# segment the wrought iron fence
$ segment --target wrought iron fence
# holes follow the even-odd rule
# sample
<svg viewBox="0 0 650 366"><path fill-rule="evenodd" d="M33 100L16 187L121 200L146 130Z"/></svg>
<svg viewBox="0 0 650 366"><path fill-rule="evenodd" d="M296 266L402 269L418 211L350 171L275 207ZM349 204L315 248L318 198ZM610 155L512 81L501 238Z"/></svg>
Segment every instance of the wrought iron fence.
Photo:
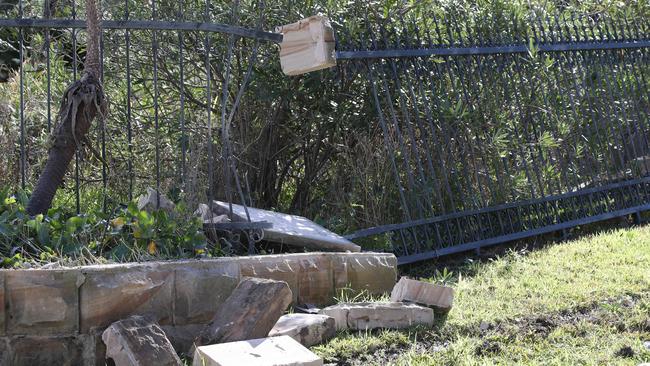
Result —
<svg viewBox="0 0 650 366"><path fill-rule="evenodd" d="M388 19L372 13L351 15L337 27L338 72L322 74L349 86L347 92L368 93L359 99L373 104L375 114L365 117L382 130L385 158L390 164L396 189L386 193L400 202L401 222L361 230L347 236L353 240L382 236L391 243L402 264L545 233L650 209L649 78L650 20L564 14L555 16L517 15L469 23L459 21L452 11L422 18L406 15ZM90 132L96 148L78 154L71 181L65 183L63 199L72 200L80 213L92 200L106 208L129 200L146 186L154 186L160 191L173 192L175 187L201 197L194 202L221 196L231 202L254 205L245 175L237 174L233 149L229 144L229 129L240 117L245 127L249 121L237 113L247 86L253 81L252 68L275 57L279 35L263 31L265 11L260 3L243 10L217 9L208 1L153 1L151 7L136 6L133 0L115 3L104 15L102 42L104 84L111 104L109 118ZM67 83L77 78L83 66L83 20L78 19L82 9L72 0L56 14L38 3L19 0L13 5L0 4L0 31L14 32L17 42L6 49L15 53L18 82L19 157L18 174L23 188L36 179L55 116L56 105ZM198 180L205 192L185 188ZM325 159L314 166L337 163ZM290 114L279 106L276 114ZM267 85L255 85L260 94ZM327 141L333 146L343 141Z"/></svg>
<svg viewBox="0 0 650 366"><path fill-rule="evenodd" d="M250 203L245 186L236 172L229 133L255 65L268 59L276 49L268 46L282 41L282 35L263 31L266 15L263 2L230 6L226 9L218 9L208 1L151 2L149 6L127 0L111 4L104 12L101 48L103 79L112 111L107 120L97 123L88 144L97 144L77 153L72 184L66 183L64 196L74 200L77 212L84 211L83 204L100 199L105 209L131 199L146 186L153 186L160 192L183 187L189 179L205 179L207 192L196 193L210 201L216 197L214 188L218 179L230 202ZM2 63L5 68L14 67L17 72L19 101L19 178L23 188L34 182L45 154L37 146L47 146L47 136L55 124L57 105L66 84L78 78L83 70L84 38L83 1L55 2L57 9L49 9L50 1L39 2L19 0L0 6L0 27L6 40L14 40L16 44L5 41L4 53L15 52L16 63ZM95 187L98 182L103 186L102 197L83 197L86 186Z"/></svg>
<svg viewBox="0 0 650 366"><path fill-rule="evenodd" d="M650 209L649 145L650 99L647 80L650 76L650 23L648 19L609 18L591 15L522 16L471 25L456 21L453 12L440 19L432 19L425 27L404 17L390 21L366 17L362 37L350 37L342 30L337 55L339 60L347 60L344 66L366 75L369 82L369 94L376 108L376 121L382 128L387 157L391 164L402 208L403 222L361 230L347 236L354 240L374 236L387 236L402 264L564 229Z"/></svg>

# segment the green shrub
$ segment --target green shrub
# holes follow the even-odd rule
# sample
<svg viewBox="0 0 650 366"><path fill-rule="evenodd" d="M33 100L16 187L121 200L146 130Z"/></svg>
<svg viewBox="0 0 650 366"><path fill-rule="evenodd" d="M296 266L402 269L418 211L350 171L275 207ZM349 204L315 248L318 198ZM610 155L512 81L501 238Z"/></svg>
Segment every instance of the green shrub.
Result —
<svg viewBox="0 0 650 366"><path fill-rule="evenodd" d="M133 202L110 213L95 211L79 215L60 207L49 210L47 215L29 216L24 209L29 197L23 191L12 195L8 189L1 189L0 194L0 267L16 267L23 266L27 263L40 264L59 261L75 264L81 264L111 261L135 261L170 258L188 258L196 256L209 256L221 254L218 249L208 250L200 219L187 214L184 204L179 204L173 212L158 211L150 212L139 210Z"/></svg>

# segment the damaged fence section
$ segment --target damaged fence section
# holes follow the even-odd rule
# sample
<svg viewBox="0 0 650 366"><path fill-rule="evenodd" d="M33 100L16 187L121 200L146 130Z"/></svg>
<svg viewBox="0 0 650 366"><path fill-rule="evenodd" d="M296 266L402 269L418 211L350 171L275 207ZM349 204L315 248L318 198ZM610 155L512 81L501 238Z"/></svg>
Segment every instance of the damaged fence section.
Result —
<svg viewBox="0 0 650 366"><path fill-rule="evenodd" d="M101 338L103 331L113 323L135 314L146 316L159 324L177 351L187 351L198 333L210 321L221 304L226 300L243 277L255 277L285 281L291 289L294 304L330 305L340 291L366 291L371 294L389 293L396 281L396 258L391 254L361 253L310 253L301 254L213 259L198 261L164 262L93 266L63 269L1 270L0 276L0 365L69 364L95 365L104 362L106 350Z"/></svg>

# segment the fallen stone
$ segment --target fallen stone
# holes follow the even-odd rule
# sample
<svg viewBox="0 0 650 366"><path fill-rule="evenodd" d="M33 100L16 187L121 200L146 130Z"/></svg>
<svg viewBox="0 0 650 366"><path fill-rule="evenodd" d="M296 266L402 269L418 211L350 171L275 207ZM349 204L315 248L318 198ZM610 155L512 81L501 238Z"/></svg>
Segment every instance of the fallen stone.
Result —
<svg viewBox="0 0 650 366"><path fill-rule="evenodd" d="M319 314L288 314L281 317L269 333L269 337L273 337L286 335L291 337L303 345L307 347L322 343L334 337L336 331L335 320L330 316Z"/></svg>
<svg viewBox="0 0 650 366"><path fill-rule="evenodd" d="M421 305L434 308L434 309L445 312L449 311L452 308L454 291L452 287L441 286L430 283L414 280L404 277L402 277L392 290L391 297L391 302L412 302Z"/></svg>
<svg viewBox="0 0 650 366"><path fill-rule="evenodd" d="M391 302L393 303L373 303L341 304L328 307L321 310L321 314L332 316L335 320L337 330L343 330L347 329L356 330L367 330L379 328L392 329L399 329L419 325L432 326L434 317L433 309L413 304L399 303Z"/></svg>
<svg viewBox="0 0 650 366"><path fill-rule="evenodd" d="M649 351L650 351L650 341L645 341L643 344L645 348Z"/></svg>
<svg viewBox="0 0 650 366"><path fill-rule="evenodd" d="M339 235L332 232L304 217L270 211L233 204L233 221L247 221L246 209L252 222L268 222L272 224L272 228L264 229L264 239L268 241L306 248L314 250L346 252L360 252L361 248L357 245ZM230 211L230 204L218 201L213 201L213 205L212 210L215 215L227 215Z"/></svg>
<svg viewBox="0 0 650 366"><path fill-rule="evenodd" d="M292 301L292 293L286 282L247 277L243 279L217 311L212 320L203 330L195 341L195 346L238 341L266 337L277 321Z"/></svg>
<svg viewBox="0 0 650 366"><path fill-rule="evenodd" d="M269 338L257 339L198 347L194 353L193 366L319 366L323 365L322 359L313 353L289 336L281 336Z"/></svg>
<svg viewBox="0 0 650 366"><path fill-rule="evenodd" d="M155 323L141 316L136 315L114 323L105 330L102 335L102 339L106 345L106 359L112 360L116 366L141 366L158 365L162 366L175 365L182 365L180 360L174 349L161 328Z"/></svg>
<svg viewBox="0 0 650 366"><path fill-rule="evenodd" d="M158 194L156 190L148 186L147 192L138 198L137 206L139 210L154 211L160 209L160 210L173 211L175 207L175 204L165 196L162 193ZM159 195L159 207L158 204L158 197Z"/></svg>
<svg viewBox="0 0 650 366"><path fill-rule="evenodd" d="M204 223L222 223L231 221L226 214L217 215L212 212L207 204L199 204L198 209L194 213L194 215L200 217Z"/></svg>

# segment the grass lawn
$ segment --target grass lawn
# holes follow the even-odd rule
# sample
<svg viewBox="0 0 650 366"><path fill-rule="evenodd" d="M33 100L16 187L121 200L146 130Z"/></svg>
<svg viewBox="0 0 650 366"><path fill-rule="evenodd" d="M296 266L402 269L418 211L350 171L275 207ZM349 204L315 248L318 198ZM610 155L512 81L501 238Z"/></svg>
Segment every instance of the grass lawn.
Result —
<svg viewBox="0 0 650 366"><path fill-rule="evenodd" d="M644 341L650 341L650 226L611 231L549 246L530 252L514 250L495 259L479 262L469 260L451 271L435 270L433 264L407 269L407 273L430 281L447 282L457 289L453 308L447 316L438 316L435 329L417 328L401 331L342 333L330 342L312 349L328 363L342 365L475 365L493 364L566 365L635 365L650 361L650 350L644 346Z"/></svg>

